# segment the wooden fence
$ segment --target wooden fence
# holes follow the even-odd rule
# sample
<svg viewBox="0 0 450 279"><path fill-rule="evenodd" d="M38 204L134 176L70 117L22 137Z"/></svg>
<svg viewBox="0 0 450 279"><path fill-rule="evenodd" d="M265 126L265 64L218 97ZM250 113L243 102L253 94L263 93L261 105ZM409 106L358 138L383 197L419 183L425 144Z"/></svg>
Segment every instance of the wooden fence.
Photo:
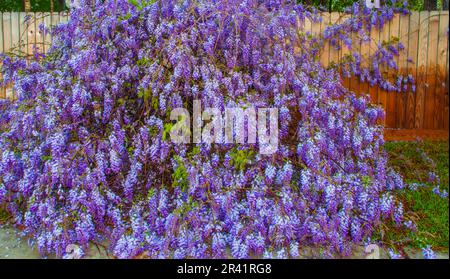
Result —
<svg viewBox="0 0 450 279"><path fill-rule="evenodd" d="M47 28L55 26L60 23L67 22L69 18L69 14L67 12L43 13L21 12L4 12L0 14L0 53L13 52L28 55L32 55L35 47L44 52L50 48L52 40L51 33L44 34L40 28L40 24L44 24ZM12 98L13 94L12 88L0 88L0 98Z"/></svg>
<svg viewBox="0 0 450 279"><path fill-rule="evenodd" d="M396 59L399 66L399 72L403 75L413 74L417 88L416 93L410 92L403 93L387 92L377 87L371 87L366 83L361 83L355 78L343 78L344 84L353 91L370 95L373 103L381 104L386 110L386 116L385 124L388 128L421 130L428 131L449 131L449 98L448 94L449 78L449 61L448 45L449 11L423 11L404 16L397 15L383 30L373 29L371 33L371 44L353 45L352 52L358 52L364 57L374 52L378 43L396 36L405 47L405 52ZM45 51L51 46L51 35L44 36L39 30L39 26L42 22L47 26L52 26L68 20L68 13L0 13L0 52L6 52L12 49L28 54L32 54L34 45ZM327 25L345 20L349 15L334 13L323 13L323 21L319 23L306 22L306 29L313 33L322 32ZM326 66L339 60L350 52L346 49L338 51L326 44L321 55L321 62ZM11 88L0 88L0 98L11 97L12 92ZM27 15L36 19L24 22ZM412 59L413 63L406 62L408 57Z"/></svg>
<svg viewBox="0 0 450 279"><path fill-rule="evenodd" d="M375 51L379 42L387 41L396 36L405 47L405 51L396 59L399 69L398 73L405 76L410 74L416 79L416 92L397 93L385 91L376 86L371 87L366 83L362 83L356 78L344 78L343 82L347 87L356 92L369 94L373 103L381 104L386 109L386 117L385 124L387 128L423 130L449 130L449 105L448 90L449 86L448 41L449 11L425 11L415 12L406 16L397 15L390 23L381 30L375 29L371 30L371 44L352 45L352 52L359 52L361 56L366 57ZM322 65L328 65L333 61L338 61L350 52L346 49L339 51L327 45L321 56ZM328 13L323 15L323 20L321 24L311 24L311 32L321 32L328 24L345 20L349 15L341 15L337 13ZM408 58L412 59L414 63L408 63Z"/></svg>

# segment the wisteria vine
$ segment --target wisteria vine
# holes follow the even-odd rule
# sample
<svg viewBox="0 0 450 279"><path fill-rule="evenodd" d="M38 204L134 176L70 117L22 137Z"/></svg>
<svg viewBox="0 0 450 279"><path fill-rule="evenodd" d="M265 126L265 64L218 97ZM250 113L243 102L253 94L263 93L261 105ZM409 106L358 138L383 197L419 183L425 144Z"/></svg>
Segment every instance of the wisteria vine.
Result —
<svg viewBox="0 0 450 279"><path fill-rule="evenodd" d="M303 31L305 19L320 21L320 13L308 7L282 0L144 1L112 0L82 0L79 8L72 10L69 22L55 28L53 46L47 54L39 54L29 63L17 56L7 55L2 56L3 85L13 83L17 100L0 100L0 203L13 215L15 223L35 239L41 253L63 257L68 244L76 244L86 249L90 241L107 242L115 257L126 258L142 255L155 258L298 257L303 247L320 246L324 257L351 254L353 245L362 243L383 222L391 221L404 228L403 208L392 191L404 187L402 177L387 167L381 120L384 116L382 108L372 105L367 96L359 96L343 87L340 76L342 68L325 68L318 62L321 46L328 40L338 48L341 42L352 46L348 34L356 31L364 43L371 28L379 28L392 18L394 12L408 12L403 8L384 7L378 10L371 10L358 3L353 4L351 20L330 26L318 37ZM200 99L205 106L221 108L251 105L258 107L277 107L280 112L280 149L271 156L258 154L257 144L173 144L167 136L170 109L178 107L191 108L193 99ZM384 64L395 68L394 58L402 48L399 44L381 45L369 68L360 67L358 55L347 61L347 72L389 89L398 90L413 80L401 78L399 83L384 77L378 69Z"/></svg>

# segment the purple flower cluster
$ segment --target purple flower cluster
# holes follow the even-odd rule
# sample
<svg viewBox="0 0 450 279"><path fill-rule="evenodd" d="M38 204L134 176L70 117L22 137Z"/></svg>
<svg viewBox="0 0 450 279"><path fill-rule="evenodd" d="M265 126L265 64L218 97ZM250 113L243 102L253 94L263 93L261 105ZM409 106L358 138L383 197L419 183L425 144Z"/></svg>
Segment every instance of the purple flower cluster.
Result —
<svg viewBox="0 0 450 279"><path fill-rule="evenodd" d="M343 76L347 77L354 76L360 79L361 82L367 82L371 86L378 86L386 91L405 92L409 90L415 92L414 79L412 75L404 76L391 73L398 72L398 66L395 59L406 49L397 37L393 37L386 41L378 43L373 53L367 56L362 56L358 53L353 51L353 46L357 45L370 43L370 33L372 29L381 29L394 18L395 13L399 13L404 15L410 13L406 8L408 2L399 3L395 0L391 1L397 7L393 8L384 5L378 9L367 8L364 1L357 1L345 11L353 16L339 23L329 26L325 28L321 42L325 42L329 41L335 49L347 48L351 54L347 55L339 62ZM316 47L320 47L323 45L319 43ZM321 51L316 48L315 52ZM352 35L357 33L357 37Z"/></svg>
<svg viewBox="0 0 450 279"><path fill-rule="evenodd" d="M397 253L392 249L389 249L388 251L390 259L403 259L403 256L401 254Z"/></svg>
<svg viewBox="0 0 450 279"><path fill-rule="evenodd" d="M438 187L434 187L432 190L433 193L437 195L443 199L448 199L448 192L446 190L442 190Z"/></svg>
<svg viewBox="0 0 450 279"><path fill-rule="evenodd" d="M34 239L43 254L65 255L67 244L78 244L84 251L90 240L107 241L116 257L127 258L144 254L152 258L297 257L304 246L321 246L326 255L350 253L354 244L362 243L386 219L402 224L403 207L390 191L404 187L401 177L387 168L382 126L383 110L344 88L338 70L321 67L313 46L318 39L300 32L306 18L318 20L318 15L301 5L281 0L158 1L137 6L126 0L81 0L80 8L72 10L69 22L56 28L52 50L28 64L21 58L2 56L4 83L14 83L17 100L0 102L0 205L6 205L17 223ZM222 108L248 105L279 108L282 120L279 151L269 156L257 154L258 144L172 144L167 132L170 110L177 107L192 108L192 99L200 99L205 106ZM392 17L392 11L386 8L376 13L360 10L354 13L351 31L359 31L361 22L379 27ZM347 29L338 26L341 31L327 30L324 37L331 38Z"/></svg>
<svg viewBox="0 0 450 279"><path fill-rule="evenodd" d="M436 259L436 256L434 251L432 250L430 245L429 245L424 248L422 248L422 253L424 257L424 259Z"/></svg>

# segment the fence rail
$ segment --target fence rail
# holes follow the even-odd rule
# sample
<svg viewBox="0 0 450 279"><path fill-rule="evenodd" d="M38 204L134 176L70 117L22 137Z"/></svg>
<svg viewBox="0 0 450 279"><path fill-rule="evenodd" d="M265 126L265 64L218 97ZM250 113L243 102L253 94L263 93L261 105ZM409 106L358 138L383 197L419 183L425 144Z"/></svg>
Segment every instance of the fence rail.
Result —
<svg viewBox="0 0 450 279"><path fill-rule="evenodd" d="M399 66L399 72L404 75L410 74L414 76L417 88L416 92L397 93L393 92L387 92L377 87L371 87L366 83L361 83L357 78L343 78L344 85L353 91L363 94L369 94L373 103L381 104L386 109L386 118L385 123L388 128L418 130L449 130L449 97L448 93L449 83L449 61L448 45L449 11L423 11L404 16L397 15L383 30L373 29L371 33L371 45L356 45L352 46L352 52L359 52L363 57L372 54L377 44L392 37L398 37L405 47L405 53L400 55L396 61ZM68 13L43 13L7 12L0 14L0 52L6 52L12 49L27 54L32 54L34 45L45 52L51 45L51 35L44 36L39 30L39 26L42 22L47 26L53 26L68 20ZM322 13L323 21L319 23L306 22L306 29L313 33L322 32L327 25L344 20L351 15L347 15L335 12L331 13ZM338 51L326 44L320 58L321 63L326 66L343 58L349 51L345 49ZM12 88L0 88L0 98L12 98ZM25 19L28 15L35 19L25 23ZM406 62L408 57L412 59L413 63Z"/></svg>

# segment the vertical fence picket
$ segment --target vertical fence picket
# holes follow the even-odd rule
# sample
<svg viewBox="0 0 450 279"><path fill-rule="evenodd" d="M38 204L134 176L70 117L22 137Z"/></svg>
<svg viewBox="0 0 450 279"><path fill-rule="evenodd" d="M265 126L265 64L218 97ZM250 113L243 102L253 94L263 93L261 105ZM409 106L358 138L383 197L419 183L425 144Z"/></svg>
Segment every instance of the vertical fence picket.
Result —
<svg viewBox="0 0 450 279"><path fill-rule="evenodd" d="M46 13L44 19L44 24L46 29L46 33L44 35L44 47L43 45L44 52L46 52L50 49L51 45L51 31L49 34L49 32L51 29L51 25L52 13Z"/></svg>
<svg viewBox="0 0 450 279"><path fill-rule="evenodd" d="M11 16L12 16L10 12L6 12L4 13L3 14L3 33L4 49L6 53L9 52L12 47L12 21ZM8 87L5 87L2 93L2 97L5 99L11 90L11 86L6 86Z"/></svg>
<svg viewBox="0 0 450 279"><path fill-rule="evenodd" d="M445 107L443 102L444 102L442 94L442 70L441 68L442 62L438 60L442 57L440 53L442 45L441 47L442 36L447 37L446 34L441 34L441 25L443 21L442 16L442 11L438 13L437 38L436 62L435 75L434 77L435 81L435 97L433 121L433 129L441 129L443 125L443 121L442 117L443 115L443 111Z"/></svg>
<svg viewBox="0 0 450 279"><path fill-rule="evenodd" d="M418 50L417 61L417 83L415 117L415 125L414 125L416 129L422 129L424 126L424 116L425 98L427 87L426 83L427 69L427 65L428 37L429 11L420 11L419 36Z"/></svg>
<svg viewBox="0 0 450 279"><path fill-rule="evenodd" d="M360 54L360 45L359 41L358 36L359 35L354 32L353 31L351 35L352 43L352 47L350 51L351 56L352 55L355 53ZM352 75L350 79L349 80L349 89L355 92L360 93L360 86L358 78L353 75ZM350 16L353 17L353 15Z"/></svg>
<svg viewBox="0 0 450 279"><path fill-rule="evenodd" d="M303 29L305 36L307 36L311 33L312 23L310 19L306 17L304 22ZM299 51L303 54L304 54L304 50L302 49Z"/></svg>
<svg viewBox="0 0 450 279"><path fill-rule="evenodd" d="M375 52L379 43L380 37L380 30L377 28L372 28L370 32L370 42L368 46L368 53L366 54L367 66L371 65L370 64L370 58ZM368 91L369 94L371 98L372 103L380 104L378 93L378 86L369 86Z"/></svg>
<svg viewBox="0 0 450 279"><path fill-rule="evenodd" d="M68 20L68 13L66 12L61 12L61 22L66 23Z"/></svg>
<svg viewBox="0 0 450 279"><path fill-rule="evenodd" d="M448 74L449 72L448 41L449 19L449 11L441 11L439 23L439 33L438 52L438 56L437 79L437 90L438 100L440 104L439 113L438 119L440 124L438 128L448 130L449 128L449 84L448 80L449 76Z"/></svg>
<svg viewBox="0 0 450 279"><path fill-rule="evenodd" d="M11 27L13 31L12 33L11 31L11 43L12 51L16 53L17 53L20 48L20 30L19 17L18 13L12 13L11 16Z"/></svg>
<svg viewBox="0 0 450 279"><path fill-rule="evenodd" d="M44 22L44 18L45 14L43 13L36 13L36 41L37 47L39 52L45 52L45 40L43 31L41 27Z"/></svg>
<svg viewBox="0 0 450 279"><path fill-rule="evenodd" d="M397 109L397 98L398 94L394 91L384 91L386 98L386 123L387 127L392 128L396 127L398 116L399 111ZM387 28L387 40L385 37L385 40L392 43L395 38L398 38L399 32L399 25L400 15L396 14L394 17L384 29L385 31ZM390 68L387 70L387 74L391 80L395 83L394 76L398 75L398 70ZM397 66L399 62L398 57L395 57L394 60Z"/></svg>
<svg viewBox="0 0 450 279"><path fill-rule="evenodd" d="M39 49L37 49L39 46L39 39L38 32L37 15L39 15L35 12L33 15L33 25L32 23L33 31L33 52L31 53L35 54L33 53Z"/></svg>
<svg viewBox="0 0 450 279"><path fill-rule="evenodd" d="M385 110L386 112L386 116L384 120L384 124L391 128L390 123L393 116L389 106L388 105L388 91L385 90L378 86L377 87L377 103L381 105ZM386 43L390 41L390 22L386 24L385 24L383 28L382 29L378 29L379 33L379 42L377 48L381 44ZM380 66L380 70L382 74L387 75L389 72L389 68L386 66Z"/></svg>
<svg viewBox="0 0 450 279"><path fill-rule="evenodd" d="M330 43L329 49L330 48L329 60L329 64L337 63L339 60L339 51L334 45L333 47ZM340 14L337 12L332 12L330 16L330 22L331 24L335 24L339 22Z"/></svg>
<svg viewBox="0 0 450 279"><path fill-rule="evenodd" d="M402 113L402 110L397 108L401 107L400 106L401 98L401 90L400 88L400 92L390 92L389 95L389 102L392 107L394 111L395 118L392 122L391 127L395 128L396 126L397 128L400 121ZM401 18L400 14L396 14L391 24L390 29L390 34L391 38L396 38L400 43L400 22ZM398 56L395 60L398 69L397 71L391 70L391 75L395 74L399 74L401 73L401 69L399 65L400 63L400 57Z"/></svg>
<svg viewBox="0 0 450 279"><path fill-rule="evenodd" d="M22 54L26 54L27 53L28 45L27 46L28 38L28 23L26 20L26 13L24 12L20 12L19 15L19 21L21 46L20 47L20 51Z"/></svg>
<svg viewBox="0 0 450 279"><path fill-rule="evenodd" d="M318 22L314 21L312 24L312 26L311 31L314 36L319 36L321 27L320 24L320 22Z"/></svg>
<svg viewBox="0 0 450 279"><path fill-rule="evenodd" d="M408 74L408 61L409 43L408 39L409 29L409 16L401 15L399 22L399 42L403 44L404 48L404 51L400 52L398 62L399 72L405 79ZM406 92L402 89L401 93L398 94L397 110L398 110L396 127L405 127L406 123L407 109L407 102L408 92Z"/></svg>
<svg viewBox="0 0 450 279"><path fill-rule="evenodd" d="M426 79L426 87L424 107L424 129L434 129L434 123L435 113L434 111L438 104L436 104L436 94L435 90L436 84L436 71L438 39L439 32L435 31L439 29L439 11L432 11L429 13L428 28L427 58L426 71L427 72Z"/></svg>
<svg viewBox="0 0 450 279"><path fill-rule="evenodd" d="M3 16L3 12L0 12L0 53L4 53L5 49L4 48L4 35ZM0 98L4 98L5 96L5 89L2 87L0 87ZM0 81L3 79L2 75L0 72ZM0 64L0 69L2 66L0 62Z"/></svg>
<svg viewBox="0 0 450 279"><path fill-rule="evenodd" d="M408 49L408 58L412 59L412 63L408 63L408 72L417 82L417 57L418 49L419 27L420 15L418 12L414 12L409 15L409 20ZM416 93L409 89L408 93L407 104L407 110L406 123L405 127L410 129L414 128L415 122Z"/></svg>
<svg viewBox="0 0 450 279"><path fill-rule="evenodd" d="M20 39L20 18L18 13L11 13L11 30L12 28L11 37L11 52L16 53L20 53L21 42ZM5 97L9 99L13 99L14 97L14 92L12 86L8 86L6 90L6 95Z"/></svg>
<svg viewBox="0 0 450 279"><path fill-rule="evenodd" d="M320 61L323 66L326 67L329 65L329 57L330 47L328 41L324 46L321 52L321 56ZM321 31L322 35L327 27L328 27L330 19L330 14L328 13L324 13L322 16L322 21L320 25Z"/></svg>
<svg viewBox="0 0 450 279"><path fill-rule="evenodd" d="M32 53L32 47L34 35L33 20L33 14L28 12L27 11L25 16L28 18L26 24L26 31L25 38L27 47L26 50L27 56L31 55Z"/></svg>
<svg viewBox="0 0 450 279"><path fill-rule="evenodd" d="M342 42L341 47L341 48L339 52L339 59L340 61L344 60L346 56L350 55L350 51L347 46L345 46ZM342 24L343 23L350 19L351 16L348 14L341 14L338 22ZM347 88L350 88L350 78L348 77L342 76L343 85Z"/></svg>
<svg viewBox="0 0 450 279"><path fill-rule="evenodd" d="M373 33L371 32L367 34L370 41L366 42L366 39L362 37L358 39L360 40L359 47L360 51L359 51L361 59L361 67L365 69L369 67L369 57L371 53L372 40L370 35ZM361 81L360 79L360 84L359 88L360 92L369 96L372 102L374 100L371 94L369 84L367 81Z"/></svg>
<svg viewBox="0 0 450 279"><path fill-rule="evenodd" d="M58 25L60 21L59 20L59 13L55 12L51 14L51 21L52 29L53 31L54 27ZM51 38L53 41L53 35L52 33Z"/></svg>

